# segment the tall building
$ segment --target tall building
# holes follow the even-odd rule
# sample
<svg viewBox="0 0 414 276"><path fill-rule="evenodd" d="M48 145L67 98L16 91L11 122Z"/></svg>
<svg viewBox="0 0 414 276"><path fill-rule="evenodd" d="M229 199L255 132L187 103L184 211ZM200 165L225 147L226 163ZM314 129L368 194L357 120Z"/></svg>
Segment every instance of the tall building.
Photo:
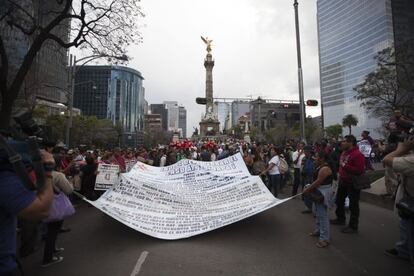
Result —
<svg viewBox="0 0 414 276"><path fill-rule="evenodd" d="M162 129L165 131L168 131L168 111L166 108L165 104L151 104L150 107L151 114L160 114L161 116Z"/></svg>
<svg viewBox="0 0 414 276"><path fill-rule="evenodd" d="M357 135L363 130L369 130L374 137L380 137L381 121L372 117L360 106L361 102L353 98L356 94L353 88L364 81L365 76L375 70L377 66L374 57L379 51L391 46L398 40L394 35L401 32L392 27L396 24L397 13L392 11L397 2L403 3L407 9L409 5L412 11L413 1L407 0L350 0L346 1L336 0L317 0L317 7L320 67L321 101L324 127L335 124L342 124L342 118L347 114L354 114L359 121L353 132ZM406 20L403 26L413 25L413 21Z"/></svg>
<svg viewBox="0 0 414 276"><path fill-rule="evenodd" d="M26 77L19 95L17 105L23 105L31 107L37 103L47 107L49 114L53 114L54 106L57 103L67 104L68 82L68 53L67 49L60 46L57 42L50 40L46 40L37 54ZM33 40L33 36L25 35L16 28L10 28L5 21L1 21L0 26L0 35L4 43L9 62L9 79L13 78L21 64ZM31 1L23 0L19 2L19 7L23 10L19 13L15 13L16 19L24 23L28 30L33 26L43 27L47 26L56 15L55 11L63 8L63 4L56 1L43 1L37 0ZM69 20L55 27L52 32L56 36L65 42L69 42L70 26ZM6 1L1 1L1 9L6 10L6 6L11 4Z"/></svg>
<svg viewBox="0 0 414 276"><path fill-rule="evenodd" d="M238 125L238 122L239 118L249 112L250 112L250 102L248 101L233 101L231 105L231 125L234 126Z"/></svg>
<svg viewBox="0 0 414 276"><path fill-rule="evenodd" d="M284 125L288 127L293 127L299 124L300 120L300 107L299 103L295 102L275 102L264 100L259 98L259 99L252 101L250 109L251 111L251 121L253 126L258 128L263 131L272 128L279 126Z"/></svg>
<svg viewBox="0 0 414 276"><path fill-rule="evenodd" d="M167 125L168 131L178 132L179 124L179 109L178 102L176 101L163 101L164 105L165 105L168 112Z"/></svg>
<svg viewBox="0 0 414 276"><path fill-rule="evenodd" d="M179 106L179 115L178 126L181 131L181 136L182 138L186 138L187 136L187 112L184 106Z"/></svg>
<svg viewBox="0 0 414 276"><path fill-rule="evenodd" d="M214 112L217 116L217 118L220 123L219 128L220 132L224 132L225 130L229 130L231 127L231 103L224 102L220 102L216 101L215 103L214 101Z"/></svg>
<svg viewBox="0 0 414 276"><path fill-rule="evenodd" d="M102 119L105 118L110 119L114 124L120 123L124 132L124 144L130 146L138 146L141 144L136 140L141 137L144 129L144 121L145 91L143 85L144 78L139 71L123 66L84 66L78 67L75 79L74 100L74 107L79 108L84 115L95 116Z"/></svg>

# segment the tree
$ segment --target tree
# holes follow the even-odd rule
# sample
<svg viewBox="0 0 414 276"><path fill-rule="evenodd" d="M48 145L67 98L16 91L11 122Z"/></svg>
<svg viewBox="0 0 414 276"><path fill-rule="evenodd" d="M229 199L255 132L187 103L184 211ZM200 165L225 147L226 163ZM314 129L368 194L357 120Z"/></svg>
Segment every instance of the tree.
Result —
<svg viewBox="0 0 414 276"><path fill-rule="evenodd" d="M64 48L74 47L84 49L97 57L106 57L110 63L120 58L127 61L126 50L127 46L141 41L141 36L138 30L139 18L143 16L138 0L56 0L42 1L20 0L0 0L0 92L1 98L0 119L0 128L7 128L10 122L13 105L16 99L33 62L44 43L53 42ZM16 57L16 51L7 44L11 33L19 40L27 42L27 51L21 55ZM35 8L33 3L45 6L49 8L41 11L43 15L47 15L49 20L39 20L33 15ZM56 30L63 26L70 28L71 33L69 39L58 36ZM51 5L42 4L46 2Z"/></svg>
<svg viewBox="0 0 414 276"><path fill-rule="evenodd" d="M413 104L412 100L414 91L414 40L409 40L396 47L389 47L379 52L375 57L377 65L376 70L368 74L365 78L364 82L353 88L357 92L356 99L363 101L361 105L369 112L371 116L374 116L385 121L392 115L393 111L397 109L401 111L403 115L408 116L413 113Z"/></svg>
<svg viewBox="0 0 414 276"><path fill-rule="evenodd" d="M351 135L351 130L352 126L356 126L358 124L358 120L357 117L352 114L348 114L343 117L342 122L343 127L348 127L349 131L349 135Z"/></svg>
<svg viewBox="0 0 414 276"><path fill-rule="evenodd" d="M342 134L342 125L338 124L334 124L336 125L332 125L325 128L325 132L327 137L329 138L333 138L338 139Z"/></svg>

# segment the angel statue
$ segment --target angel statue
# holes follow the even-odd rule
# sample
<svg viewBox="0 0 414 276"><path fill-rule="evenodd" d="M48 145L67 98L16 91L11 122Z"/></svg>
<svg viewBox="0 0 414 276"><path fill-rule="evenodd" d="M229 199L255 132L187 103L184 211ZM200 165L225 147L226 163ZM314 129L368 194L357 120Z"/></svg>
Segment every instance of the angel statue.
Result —
<svg viewBox="0 0 414 276"><path fill-rule="evenodd" d="M211 47L211 43L213 40L207 38L209 37L204 38L202 35L201 38L206 45L207 47L206 49L209 54L212 50Z"/></svg>

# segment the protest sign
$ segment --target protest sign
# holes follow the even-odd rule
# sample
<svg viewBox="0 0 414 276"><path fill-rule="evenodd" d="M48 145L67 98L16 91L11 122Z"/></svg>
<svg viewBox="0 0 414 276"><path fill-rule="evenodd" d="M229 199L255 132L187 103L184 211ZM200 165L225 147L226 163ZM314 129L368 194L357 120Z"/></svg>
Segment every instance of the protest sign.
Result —
<svg viewBox="0 0 414 276"><path fill-rule="evenodd" d="M372 147L369 141L367 140L360 140L362 141L358 142L358 147L361 153L366 157L370 157L371 151L372 151Z"/></svg>
<svg viewBox="0 0 414 276"><path fill-rule="evenodd" d="M107 190L113 186L114 184L118 182L119 167L118 165L108 164L104 164L102 163L98 165L98 172L95 183L95 190Z"/></svg>
<svg viewBox="0 0 414 276"><path fill-rule="evenodd" d="M222 160L211 162L206 162L184 159L173 165L165 167L154 167L138 162L129 173L122 174L119 181L95 202L88 201L97 208L126 225L138 231L157 238L170 240L190 237L216 229L259 213L290 199L290 198L282 200L274 198L262 181L260 177L250 175L240 154L237 154Z"/></svg>

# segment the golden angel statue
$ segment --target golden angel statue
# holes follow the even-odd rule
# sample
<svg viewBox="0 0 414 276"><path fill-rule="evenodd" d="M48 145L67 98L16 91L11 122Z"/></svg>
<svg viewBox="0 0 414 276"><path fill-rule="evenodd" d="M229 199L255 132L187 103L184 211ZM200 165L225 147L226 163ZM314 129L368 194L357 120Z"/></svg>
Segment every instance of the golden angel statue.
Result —
<svg viewBox="0 0 414 276"><path fill-rule="evenodd" d="M213 40L209 39L208 40L208 37L204 38L202 35L201 38L206 45L207 47L206 49L209 54L212 50L211 48L211 44Z"/></svg>

